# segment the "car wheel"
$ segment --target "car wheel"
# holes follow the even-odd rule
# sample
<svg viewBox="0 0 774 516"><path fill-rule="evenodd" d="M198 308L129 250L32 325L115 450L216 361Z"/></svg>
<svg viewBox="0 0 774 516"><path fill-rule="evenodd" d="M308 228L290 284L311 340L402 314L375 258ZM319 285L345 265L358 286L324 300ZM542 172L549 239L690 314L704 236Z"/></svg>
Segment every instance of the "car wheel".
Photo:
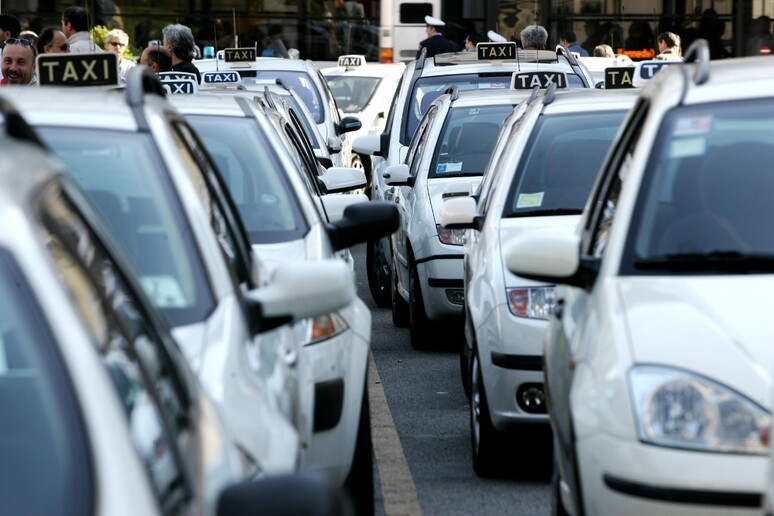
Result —
<svg viewBox="0 0 774 516"><path fill-rule="evenodd" d="M354 152L352 154L350 166L363 171L366 178L367 185L362 193L366 193L370 200L371 196L372 185L371 172L370 156L363 156Z"/></svg>
<svg viewBox="0 0 774 516"><path fill-rule="evenodd" d="M409 308L408 304L399 293L397 289L398 280L397 265L393 259L393 263L390 286L391 284L391 296L392 318L393 324L397 327L406 327L409 323Z"/></svg>
<svg viewBox="0 0 774 516"><path fill-rule="evenodd" d="M409 284L409 317L410 337L412 348L419 349L426 347L431 339L430 331L433 323L427 317L424 305L418 273L415 265L410 269Z"/></svg>
<svg viewBox="0 0 774 516"><path fill-rule="evenodd" d="M373 461L372 457L373 451L370 422L370 408L366 382L364 389L355 450L351 468L344 485L346 491L354 503L356 515L370 516L374 514L374 494Z"/></svg>
<svg viewBox="0 0 774 516"><path fill-rule="evenodd" d="M370 291L373 299L377 306L384 308L390 307L391 287L391 273L384 253L380 241L367 242L366 264L367 276Z"/></svg>
<svg viewBox="0 0 774 516"><path fill-rule="evenodd" d="M473 356L471 381L470 424L473 468L477 475L483 477L493 476L496 471L496 463L501 450L499 433L492 424L477 352L474 352Z"/></svg>

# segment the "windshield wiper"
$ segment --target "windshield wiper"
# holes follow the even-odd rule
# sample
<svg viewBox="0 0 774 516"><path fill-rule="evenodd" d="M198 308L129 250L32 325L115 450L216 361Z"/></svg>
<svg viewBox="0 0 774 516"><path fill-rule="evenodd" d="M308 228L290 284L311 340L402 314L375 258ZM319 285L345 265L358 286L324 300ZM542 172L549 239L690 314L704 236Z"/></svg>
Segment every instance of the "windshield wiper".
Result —
<svg viewBox="0 0 774 516"><path fill-rule="evenodd" d="M737 272L774 272L774 254L764 253L745 253L738 251L722 250L705 253L677 253L655 256L634 262L635 268L644 270L663 269L673 271L688 271L697 270L706 271L711 270Z"/></svg>
<svg viewBox="0 0 774 516"><path fill-rule="evenodd" d="M544 209L514 212L508 214L503 218L519 218L523 217L546 216L578 215L582 213L582 209L557 208L555 209Z"/></svg>

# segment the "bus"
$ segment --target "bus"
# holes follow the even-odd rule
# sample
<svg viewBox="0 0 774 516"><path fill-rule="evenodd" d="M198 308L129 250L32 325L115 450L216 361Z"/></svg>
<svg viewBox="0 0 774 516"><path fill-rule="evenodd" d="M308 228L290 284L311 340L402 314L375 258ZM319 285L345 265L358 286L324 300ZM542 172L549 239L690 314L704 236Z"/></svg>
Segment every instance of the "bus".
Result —
<svg viewBox="0 0 774 516"><path fill-rule="evenodd" d="M427 37L425 30L426 24L424 20L425 16L431 16L442 19L441 0L430 0L421 2L400 0L381 0L380 6L379 57L381 63L408 62L416 58L419 47L419 43Z"/></svg>

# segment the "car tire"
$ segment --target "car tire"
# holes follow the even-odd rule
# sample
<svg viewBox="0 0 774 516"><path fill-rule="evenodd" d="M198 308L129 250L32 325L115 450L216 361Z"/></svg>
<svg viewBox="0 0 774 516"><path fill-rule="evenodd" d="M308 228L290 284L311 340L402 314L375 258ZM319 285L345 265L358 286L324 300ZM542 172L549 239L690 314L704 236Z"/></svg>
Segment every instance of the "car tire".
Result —
<svg viewBox="0 0 774 516"><path fill-rule="evenodd" d="M379 240L366 242L366 266L368 283L371 295L376 305L383 308L387 308L391 306L391 273L381 244Z"/></svg>
<svg viewBox="0 0 774 516"><path fill-rule="evenodd" d="M497 472L497 464L502 452L502 438L499 431L492 424L477 352L474 352L473 357L471 380L470 426L473 469L479 477L493 477Z"/></svg>
<svg viewBox="0 0 774 516"><path fill-rule="evenodd" d="M363 156L353 151L351 155L351 160L350 167L363 171L367 182L364 192L369 198L371 198L372 184L371 167L370 156Z"/></svg>
<svg viewBox="0 0 774 516"><path fill-rule="evenodd" d="M406 327L409 323L409 308L408 304L399 293L397 289L398 275L395 260L393 260L393 264L391 278L391 296L392 318L393 324L397 327Z"/></svg>
<svg viewBox="0 0 774 516"><path fill-rule="evenodd" d="M367 381L364 386L363 398L361 407L356 445L351 468L344 485L345 490L355 506L355 514L359 516L372 516L374 512L374 487L373 464L373 449L370 422L370 408L367 387Z"/></svg>
<svg viewBox="0 0 774 516"><path fill-rule="evenodd" d="M427 317L421 290L421 286L416 266L412 266L410 270L409 281L409 317L410 339L412 348L419 350L428 347L428 343L433 341L431 333L432 323Z"/></svg>

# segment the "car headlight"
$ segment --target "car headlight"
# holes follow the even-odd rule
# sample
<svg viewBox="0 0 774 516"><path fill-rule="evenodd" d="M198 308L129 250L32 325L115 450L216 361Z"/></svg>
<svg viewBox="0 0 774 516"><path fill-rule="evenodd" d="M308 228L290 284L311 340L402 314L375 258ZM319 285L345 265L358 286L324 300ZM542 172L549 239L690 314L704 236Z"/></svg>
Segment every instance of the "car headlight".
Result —
<svg viewBox="0 0 774 516"><path fill-rule="evenodd" d="M437 224L437 229L439 238L441 243L449 245L456 245L460 246L464 245L465 241L465 229L448 229Z"/></svg>
<svg viewBox="0 0 774 516"><path fill-rule="evenodd" d="M336 336L347 330L349 327L342 317L337 312L329 314L299 321L294 325L294 331L298 339L304 346L316 343Z"/></svg>
<svg viewBox="0 0 774 516"><path fill-rule="evenodd" d="M766 455L767 447L761 438L770 423L770 415L765 409L731 389L706 378L685 371L657 366L638 366L632 369L629 378L639 439L650 444L704 451Z"/></svg>
<svg viewBox="0 0 774 516"><path fill-rule="evenodd" d="M506 289L506 295L511 313L516 316L520 317L536 319L547 319L553 314L555 301L555 290L553 286L545 287L511 288Z"/></svg>

